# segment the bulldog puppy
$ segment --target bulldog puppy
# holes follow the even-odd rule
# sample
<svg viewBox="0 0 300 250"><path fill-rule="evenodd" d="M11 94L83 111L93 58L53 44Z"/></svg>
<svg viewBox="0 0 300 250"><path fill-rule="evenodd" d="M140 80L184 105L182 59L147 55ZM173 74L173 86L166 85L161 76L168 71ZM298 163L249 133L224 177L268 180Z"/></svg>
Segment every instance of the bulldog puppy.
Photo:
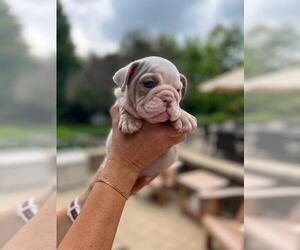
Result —
<svg viewBox="0 0 300 250"><path fill-rule="evenodd" d="M168 122L178 130L183 131L190 132L197 127L196 118L180 108L179 104L186 91L187 85L187 80L184 75L180 74L175 65L164 58L152 56L140 59L133 62L117 71L113 77L113 81L117 84L118 88L116 88L115 92L120 112L119 129L124 133L133 133L140 130L144 121L154 124ZM152 177L171 166L177 159L175 146L144 169L139 177ZM109 150L111 139L111 133L107 140L108 151Z"/></svg>

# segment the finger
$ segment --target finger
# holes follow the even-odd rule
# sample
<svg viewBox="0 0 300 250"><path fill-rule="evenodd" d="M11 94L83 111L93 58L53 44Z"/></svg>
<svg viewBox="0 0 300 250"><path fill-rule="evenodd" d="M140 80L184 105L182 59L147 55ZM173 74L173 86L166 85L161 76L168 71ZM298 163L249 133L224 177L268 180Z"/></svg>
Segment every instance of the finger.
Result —
<svg viewBox="0 0 300 250"><path fill-rule="evenodd" d="M176 130L180 131L182 129L183 125L181 120L179 118L178 120L174 122L173 126L174 126Z"/></svg>
<svg viewBox="0 0 300 250"><path fill-rule="evenodd" d="M176 138L184 136L187 132L186 131L181 129L182 130L177 131L179 130L172 129L174 130L169 131L169 133L168 137L172 138Z"/></svg>
<svg viewBox="0 0 300 250"><path fill-rule="evenodd" d="M143 178L139 178L134 185L131 191L131 194L134 195L140 190L144 187L149 180L147 179L150 177L141 177Z"/></svg>
<svg viewBox="0 0 300 250"><path fill-rule="evenodd" d="M115 102L115 103L110 109L110 114L112 119L112 123L113 127L114 127L118 126L119 118L119 108L117 102Z"/></svg>
<svg viewBox="0 0 300 250"><path fill-rule="evenodd" d="M169 135L170 138L179 138L185 135L186 135L186 131L184 130L179 130L181 131L176 131L176 132Z"/></svg>
<svg viewBox="0 0 300 250"><path fill-rule="evenodd" d="M177 144L185 140L187 136L187 133L181 133L181 134L177 136L172 138L172 144Z"/></svg>
<svg viewBox="0 0 300 250"><path fill-rule="evenodd" d="M145 177L139 178L132 189L131 194L134 195L138 192L145 186L149 184L153 179L157 177L157 175L150 177Z"/></svg>

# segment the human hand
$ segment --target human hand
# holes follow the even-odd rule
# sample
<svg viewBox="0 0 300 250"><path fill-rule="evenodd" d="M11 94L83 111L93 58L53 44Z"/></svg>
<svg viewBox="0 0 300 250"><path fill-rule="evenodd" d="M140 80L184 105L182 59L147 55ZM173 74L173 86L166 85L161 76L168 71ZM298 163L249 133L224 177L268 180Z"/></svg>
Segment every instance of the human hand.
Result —
<svg viewBox="0 0 300 250"><path fill-rule="evenodd" d="M181 112L180 116L176 121L172 122L172 125L179 131L184 131L189 133L190 132L194 130L197 126L197 120L195 117L183 110L181 110Z"/></svg>
<svg viewBox="0 0 300 250"><path fill-rule="evenodd" d="M107 157L108 160L118 161L123 167L129 168L137 173L144 169L143 168L147 166L174 145L179 143L186 138L187 132L180 132L171 126L163 124L150 124L145 122L139 132L132 134L125 134L120 131L118 127L119 119L119 110L117 105L114 105L110 111L112 119L112 124L113 128L111 149Z"/></svg>
<svg viewBox="0 0 300 250"><path fill-rule="evenodd" d="M138 132L134 134L125 134L120 131L118 127L119 117L119 111L118 106L114 105L111 109L111 113L113 126L112 142L108 153L96 174L92 179L87 189L80 197L80 202L84 203L99 176L103 175L104 169L110 172L109 177L114 176L113 178L119 178L115 176L125 176L127 180L132 179L132 186L129 192L131 194L135 194L142 188L153 180L157 176L147 177L143 177L137 178L139 173L143 170L143 168L149 165L149 163L157 158L172 146L184 140L186 136L186 132L179 132L171 126L159 124L151 124L145 123L142 129ZM105 168L104 165L110 165L110 168ZM107 164L112 162L118 164Z"/></svg>

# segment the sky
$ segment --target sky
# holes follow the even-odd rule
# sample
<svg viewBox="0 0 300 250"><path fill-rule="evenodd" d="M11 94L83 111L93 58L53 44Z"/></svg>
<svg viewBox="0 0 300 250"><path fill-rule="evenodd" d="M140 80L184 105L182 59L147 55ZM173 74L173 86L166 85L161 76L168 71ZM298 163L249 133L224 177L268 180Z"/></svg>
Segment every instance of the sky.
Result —
<svg viewBox="0 0 300 250"><path fill-rule="evenodd" d="M285 1L279 0L244 0L244 5L245 13L244 11L245 18L244 22L245 30L249 29L257 25L262 24L269 26L279 26L286 25L290 26L299 31L299 25L300 17L299 13L300 7L300 0L283 0Z"/></svg>
<svg viewBox="0 0 300 250"><path fill-rule="evenodd" d="M213 27L217 24L230 25L234 22L244 27L244 0L150 0L61 0L66 14L71 24L71 36L75 46L77 54L84 57L91 53L102 55L117 50L121 39L129 30L140 29L152 33L167 32L182 41L190 37L204 38ZM47 57L55 53L56 45L56 13L55 0L5 0L10 7L10 12L17 17L22 27L22 36L28 45L32 54L41 57ZM288 0L284 1L276 0L245 0L245 28L248 29L260 23L275 24L283 21L295 25L300 22L298 12L299 6L299 0Z"/></svg>
<svg viewBox="0 0 300 250"><path fill-rule="evenodd" d="M154 0L150 1L146 0L129 0L125 1L115 0L85 0L84 4L79 0L62 0L64 9L72 25L72 37L75 42L77 54L84 56L92 52L99 54L105 54L117 50L121 39L128 31L135 30L141 30L153 34L163 32L171 34L181 41L189 37L204 37L219 21L225 25L229 25L234 22L243 25L243 0L184 0Z"/></svg>
<svg viewBox="0 0 300 250"><path fill-rule="evenodd" d="M21 27L22 31L22 36L29 48L32 55L40 57L47 57L51 56L55 53L56 47L56 0L4 0L10 9L10 14L16 16Z"/></svg>

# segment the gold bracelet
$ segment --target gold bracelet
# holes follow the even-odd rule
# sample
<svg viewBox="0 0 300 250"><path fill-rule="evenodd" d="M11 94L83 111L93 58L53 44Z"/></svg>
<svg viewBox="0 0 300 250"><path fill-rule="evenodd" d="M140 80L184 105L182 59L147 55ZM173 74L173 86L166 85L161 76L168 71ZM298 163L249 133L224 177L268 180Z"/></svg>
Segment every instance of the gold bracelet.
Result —
<svg viewBox="0 0 300 250"><path fill-rule="evenodd" d="M116 191L124 198L127 200L128 200L129 196L123 192L121 190L111 183L103 179L99 179L94 182L98 182L103 183L107 185Z"/></svg>

